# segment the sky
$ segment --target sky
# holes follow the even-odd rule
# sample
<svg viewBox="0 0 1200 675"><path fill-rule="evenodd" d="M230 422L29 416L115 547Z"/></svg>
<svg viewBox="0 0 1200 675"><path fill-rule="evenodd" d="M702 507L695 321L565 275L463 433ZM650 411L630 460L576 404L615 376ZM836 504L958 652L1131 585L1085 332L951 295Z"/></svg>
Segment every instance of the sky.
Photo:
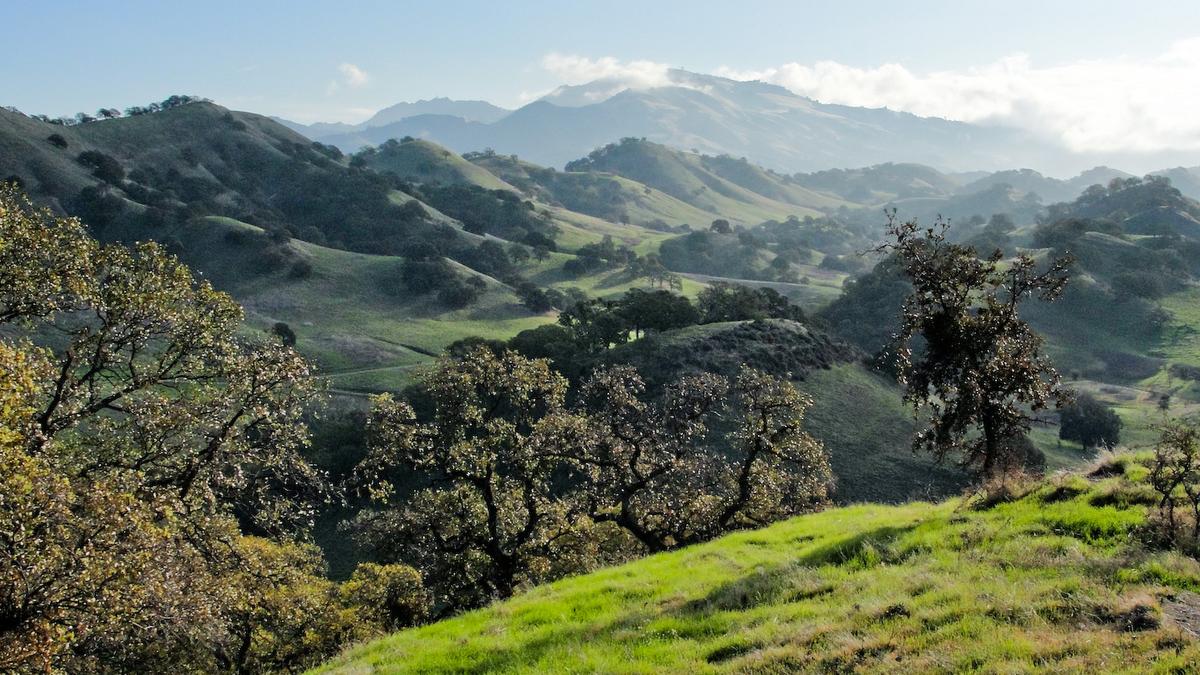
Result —
<svg viewBox="0 0 1200 675"><path fill-rule="evenodd" d="M1023 1L803 2L624 1L399 2L209 1L202 3L122 1L94 2L5 0L0 35L0 104L54 116L147 103L177 92L204 96L226 106L301 121L360 121L386 105L438 96L483 100L515 108L559 86L604 76L647 87L668 67L772 82L825 102L890 108L966 121L1016 125L1055 135L1070 148L1142 151L1200 146L1200 2Z"/></svg>

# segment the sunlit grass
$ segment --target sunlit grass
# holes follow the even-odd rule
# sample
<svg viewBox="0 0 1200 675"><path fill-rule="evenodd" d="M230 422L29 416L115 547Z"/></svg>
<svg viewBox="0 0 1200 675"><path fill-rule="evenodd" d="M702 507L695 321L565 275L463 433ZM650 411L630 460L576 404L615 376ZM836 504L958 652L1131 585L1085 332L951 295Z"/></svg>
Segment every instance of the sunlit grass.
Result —
<svg viewBox="0 0 1200 675"><path fill-rule="evenodd" d="M1145 549L1134 536L1145 519L1147 491L1131 477L1145 474L1144 466L1127 458L1118 464L1127 474L1098 479L1070 476L1048 481L1017 500L984 508L955 501L894 506L862 505L831 510L531 590L504 603L354 648L324 668L326 672L642 672L943 671L1025 672L1035 670L1112 672L1179 669L1200 659L1200 649L1163 618L1159 599L1175 590L1200 587L1200 564L1176 554Z"/></svg>

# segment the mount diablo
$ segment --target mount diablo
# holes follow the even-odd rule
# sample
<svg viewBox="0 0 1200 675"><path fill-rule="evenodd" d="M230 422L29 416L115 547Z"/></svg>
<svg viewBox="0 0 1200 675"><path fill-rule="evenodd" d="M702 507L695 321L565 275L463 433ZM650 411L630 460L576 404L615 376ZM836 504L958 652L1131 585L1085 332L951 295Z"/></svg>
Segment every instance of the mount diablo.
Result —
<svg viewBox="0 0 1200 675"><path fill-rule="evenodd" d="M1054 172L1071 172L1088 166L1065 164L1061 149L1051 147L1020 130L921 117L898 111L825 104L797 95L780 86L670 70L664 86L634 89L612 80L600 80L583 85L563 87L511 113L489 119L477 111L479 102L447 102L443 105L388 109L367 123L347 129L326 125L292 126L311 138L349 151L407 135L430 140L460 152L491 148L500 153L517 155L543 165L560 166L618 138L632 136L702 153L741 156L776 170L792 172L870 165L894 161L916 162L952 171L1038 166ZM410 112L410 116L383 124L377 122Z"/></svg>

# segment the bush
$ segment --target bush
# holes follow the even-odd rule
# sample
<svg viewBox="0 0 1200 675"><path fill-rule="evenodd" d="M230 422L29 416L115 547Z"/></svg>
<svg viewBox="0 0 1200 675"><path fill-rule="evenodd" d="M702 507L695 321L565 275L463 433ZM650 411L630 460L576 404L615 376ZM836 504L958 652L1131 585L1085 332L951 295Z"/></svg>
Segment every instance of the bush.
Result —
<svg viewBox="0 0 1200 675"><path fill-rule="evenodd" d="M56 147L61 149L68 147L68 143L62 135L54 132L47 137L47 141Z"/></svg>
<svg viewBox="0 0 1200 675"><path fill-rule="evenodd" d="M1120 419L1113 411L1089 394L1080 394L1075 402L1061 409L1061 417L1059 437L1064 440L1071 440L1079 442L1087 449L1100 446L1112 449L1119 441L1119 436L1122 423Z"/></svg>
<svg viewBox="0 0 1200 675"><path fill-rule="evenodd" d="M290 347L296 346L297 337L295 333L286 322L276 322L272 327L271 332L280 339L282 343Z"/></svg>
<svg viewBox="0 0 1200 675"><path fill-rule="evenodd" d="M401 279L404 286L410 291L420 294L436 291L449 286L453 281L457 280L457 274L444 260L439 259L430 261L405 260L401 270Z"/></svg>
<svg viewBox="0 0 1200 675"><path fill-rule="evenodd" d="M452 309L461 309L475 302L487 286L479 277L472 276L465 282L456 278L438 291L437 297L439 302Z"/></svg>
<svg viewBox="0 0 1200 675"><path fill-rule="evenodd" d="M79 163L91 169L94 176L110 184L117 184L124 180L125 172L117 160L98 151L89 150L81 153L76 159Z"/></svg>

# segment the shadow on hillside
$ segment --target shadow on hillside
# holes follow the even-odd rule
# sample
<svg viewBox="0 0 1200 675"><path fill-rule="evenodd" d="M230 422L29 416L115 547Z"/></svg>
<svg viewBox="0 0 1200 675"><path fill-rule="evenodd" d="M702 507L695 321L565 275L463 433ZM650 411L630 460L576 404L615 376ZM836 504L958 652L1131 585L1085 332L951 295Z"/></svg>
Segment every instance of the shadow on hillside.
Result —
<svg viewBox="0 0 1200 675"><path fill-rule="evenodd" d="M835 592L836 587L822 578L818 568L830 564L869 567L881 562L880 552L891 542L920 524L916 522L902 527L887 526L834 539L783 564L753 572L716 588L703 597L680 604L677 600L667 599L657 602L647 598L626 613L605 624L535 621L526 623L521 630L529 638L509 648L494 650L474 661L467 672L494 672L534 666L550 653L561 650L564 644L582 644L602 638L617 643L638 643L654 637L705 639L722 634L728 626L712 616L720 612L745 610L759 605L798 602ZM649 628L651 623L666 622L656 630Z"/></svg>
<svg viewBox="0 0 1200 675"><path fill-rule="evenodd" d="M688 602L682 606L683 613L706 614L727 611L740 611L763 605L797 602L832 593L835 589L815 569L825 565L848 566L865 569L879 564L889 544L919 525L915 522L904 527L886 526L830 541L786 563L767 568L759 568L748 574L714 589L705 596Z"/></svg>

